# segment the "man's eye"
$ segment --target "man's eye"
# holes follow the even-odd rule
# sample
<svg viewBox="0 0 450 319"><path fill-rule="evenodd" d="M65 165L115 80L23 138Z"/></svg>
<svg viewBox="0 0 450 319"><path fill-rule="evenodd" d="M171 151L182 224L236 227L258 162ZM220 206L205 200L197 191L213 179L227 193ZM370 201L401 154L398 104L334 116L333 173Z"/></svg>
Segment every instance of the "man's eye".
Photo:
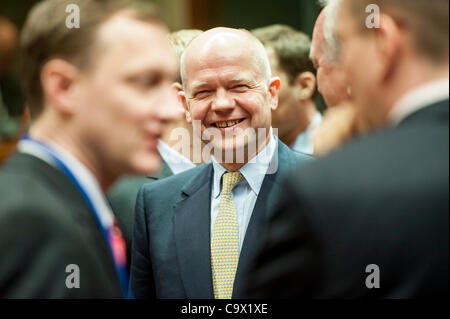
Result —
<svg viewBox="0 0 450 319"><path fill-rule="evenodd" d="M209 90L203 90L196 92L194 95L195 98L199 98L203 97L207 95L212 91Z"/></svg>
<svg viewBox="0 0 450 319"><path fill-rule="evenodd" d="M153 87L158 86L161 81L161 77L155 76L151 76L149 77L138 77L131 79L131 83L140 88L148 89Z"/></svg>
<svg viewBox="0 0 450 319"><path fill-rule="evenodd" d="M249 88L247 85L243 84L238 84L240 85L236 85L231 88L234 90L245 90Z"/></svg>

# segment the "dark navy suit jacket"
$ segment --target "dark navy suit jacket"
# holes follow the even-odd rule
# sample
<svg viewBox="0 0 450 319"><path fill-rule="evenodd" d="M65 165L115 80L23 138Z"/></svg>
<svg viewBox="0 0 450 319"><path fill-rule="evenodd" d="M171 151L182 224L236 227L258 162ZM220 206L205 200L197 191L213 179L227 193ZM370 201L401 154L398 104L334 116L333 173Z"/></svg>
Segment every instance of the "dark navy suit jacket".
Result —
<svg viewBox="0 0 450 319"><path fill-rule="evenodd" d="M214 298L210 259L211 187L213 175L213 165L209 163L192 169L188 171L142 187L137 198L134 230L130 286L136 298L178 298L201 299ZM233 293L233 298L240 298L247 272L256 253L264 238L272 210L281 187L281 180L293 167L311 162L310 156L292 151L279 140L278 143L278 168L276 173L266 175L254 208L244 239L237 270Z"/></svg>
<svg viewBox="0 0 450 319"><path fill-rule="evenodd" d="M248 298L316 298L320 299L353 298L448 298L449 294L449 101L445 100L412 113L395 127L380 131L355 141L304 169L292 172L283 186L283 192L267 233L266 242L252 269L249 281ZM373 273L379 278L379 288L369 289L365 283ZM367 265L378 265L378 271L366 270Z"/></svg>

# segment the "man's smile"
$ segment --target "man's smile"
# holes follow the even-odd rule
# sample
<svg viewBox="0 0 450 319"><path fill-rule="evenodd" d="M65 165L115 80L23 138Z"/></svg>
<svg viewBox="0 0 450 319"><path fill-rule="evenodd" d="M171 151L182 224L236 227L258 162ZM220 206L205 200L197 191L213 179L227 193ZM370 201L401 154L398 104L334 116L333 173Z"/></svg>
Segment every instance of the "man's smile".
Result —
<svg viewBox="0 0 450 319"><path fill-rule="evenodd" d="M229 128L235 126L239 124L245 120L245 118L241 118L243 119L230 120L224 121L220 121L213 123L212 122L212 126L214 126L218 128Z"/></svg>

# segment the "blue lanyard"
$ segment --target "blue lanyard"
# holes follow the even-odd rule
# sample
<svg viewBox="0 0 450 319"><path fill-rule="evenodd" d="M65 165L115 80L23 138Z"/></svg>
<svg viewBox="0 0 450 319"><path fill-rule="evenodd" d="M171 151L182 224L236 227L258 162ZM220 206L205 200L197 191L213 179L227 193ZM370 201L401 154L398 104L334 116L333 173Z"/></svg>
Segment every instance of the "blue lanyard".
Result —
<svg viewBox="0 0 450 319"><path fill-rule="evenodd" d="M126 263L122 264L118 264L115 260L111 241L109 235L113 231L112 227L107 228L102 224L98 213L94 206L93 202L77 179L68 167L61 161L56 153L46 144L33 139L26 134L22 139L24 141L31 142L47 154L58 167L71 181L76 187L83 197L88 205L101 232L103 237L106 242L112 259L114 263L115 270L118 277L122 293L124 298L128 298L128 288L129 278Z"/></svg>

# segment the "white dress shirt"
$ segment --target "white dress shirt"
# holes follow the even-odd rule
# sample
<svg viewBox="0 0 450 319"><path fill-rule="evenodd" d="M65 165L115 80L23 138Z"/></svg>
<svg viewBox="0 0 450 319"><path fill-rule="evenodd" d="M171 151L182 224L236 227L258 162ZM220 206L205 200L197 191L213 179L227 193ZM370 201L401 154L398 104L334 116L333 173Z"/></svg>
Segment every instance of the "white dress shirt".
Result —
<svg viewBox="0 0 450 319"><path fill-rule="evenodd" d="M387 117L393 126L397 125L404 119L413 113L423 108L444 100L449 99L449 79L448 78L428 83L410 91L397 101Z"/></svg>
<svg viewBox="0 0 450 319"><path fill-rule="evenodd" d="M304 132L301 133L297 138L293 144L291 148L296 151L299 152L311 155L315 154L314 153L314 147L312 139L312 134L317 127L322 123L322 115L318 111L315 116Z"/></svg>
<svg viewBox="0 0 450 319"><path fill-rule="evenodd" d="M196 166L194 163L178 152L173 149L163 141L159 140L158 147L157 147L160 155L167 164L174 175L183 172Z"/></svg>
<svg viewBox="0 0 450 319"><path fill-rule="evenodd" d="M240 183L238 183L232 191L232 198L236 209L238 221L239 233L239 253L240 253L247 228L259 193L265 176L273 157L276 152L278 145L278 140L271 134L269 142L262 151L261 151L251 160L239 169L244 178ZM211 157L214 173L211 197L211 236L213 231L213 226L219 210L220 201L222 186L222 175L227 171L222 165L218 163L214 157Z"/></svg>

